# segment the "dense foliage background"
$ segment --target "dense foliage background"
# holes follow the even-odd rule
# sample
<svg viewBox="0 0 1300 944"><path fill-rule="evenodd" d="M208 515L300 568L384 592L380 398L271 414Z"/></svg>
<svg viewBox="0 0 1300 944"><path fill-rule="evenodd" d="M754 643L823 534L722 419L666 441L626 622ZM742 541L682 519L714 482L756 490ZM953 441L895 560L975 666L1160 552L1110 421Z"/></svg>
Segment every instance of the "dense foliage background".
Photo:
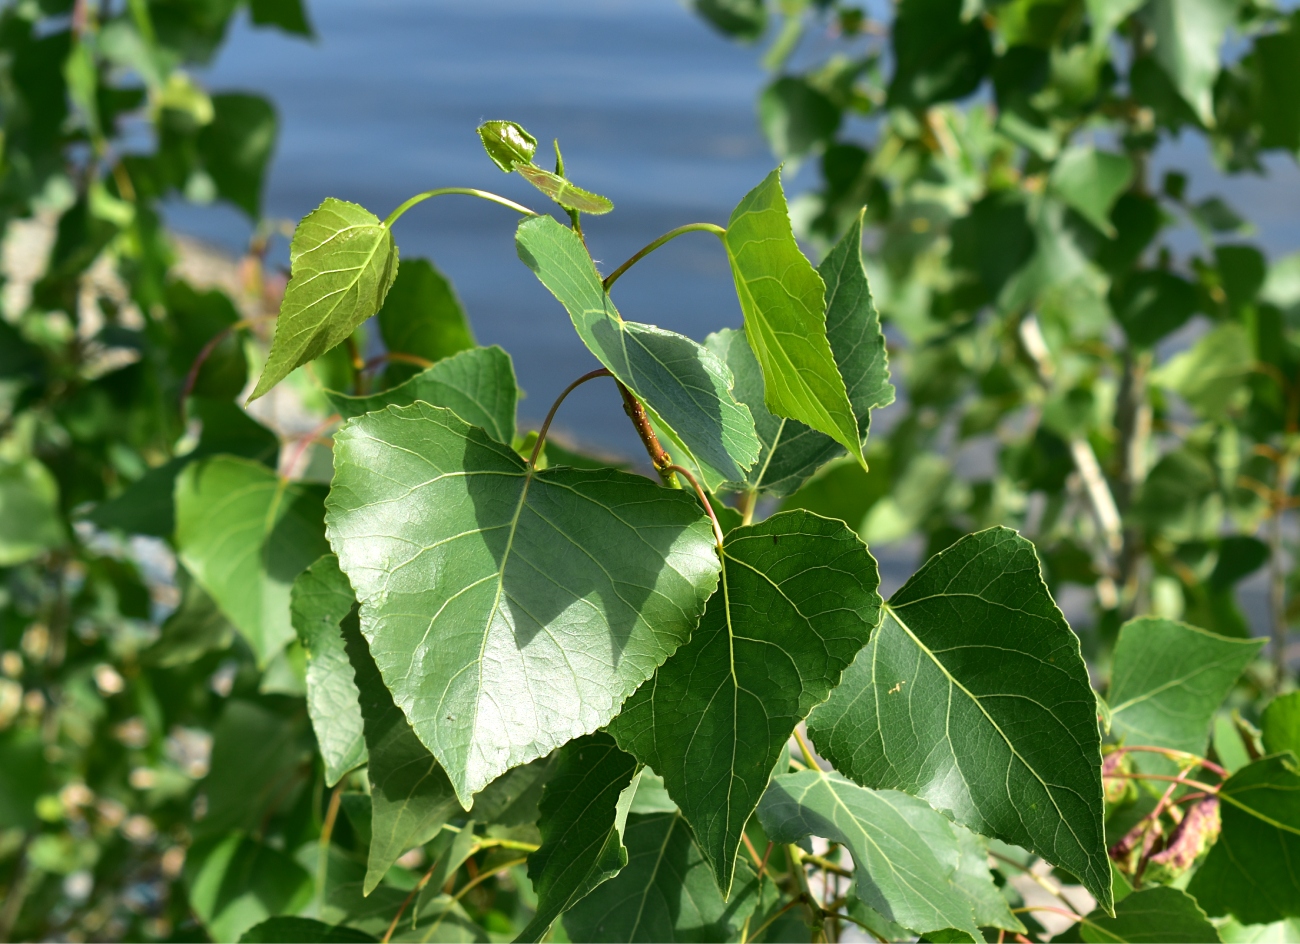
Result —
<svg viewBox="0 0 1300 944"><path fill-rule="evenodd" d="M634 718L498 778L465 810L400 779L435 737L407 727L350 624L356 571L330 564L322 516L338 419L364 414L418 375L424 394L528 456L536 440L516 434L509 357L478 346L452 288L431 263L406 258L377 318L324 333L291 357L268 352L285 280L263 264L278 227L262 220L261 194L277 131L274 106L256 95L205 91L194 79L242 8L255 24L309 37L299 0L130 0L124 4L17 0L0 13L0 62L6 279L0 340L0 940L296 940L324 934L319 924L255 925L276 915L348 926L333 939L478 940L546 933L547 870L569 797L592 771L632 788L619 830L628 866L548 931L554 939L805 939L864 933L891 940L947 926L921 922L904 892L852 890L853 872L879 875L850 826L809 826L817 800L788 778L741 835L736 881L756 891L724 905L708 865L721 858L690 806L631 762L656 752ZM743 441L691 464L714 494L722 527L787 528L772 512L802 509L843 522L872 548L920 538L927 559L972 532L1005 525L1029 538L1083 640L1106 747L1106 833L1119 903L1136 886L1127 914L1091 913L1099 881L1055 867L987 828L999 897L978 922L992 939L1059 932L1089 940L1135 939L1145 919L1180 940L1295 939L1300 887L1284 863L1296 854L1300 699L1293 694L1295 502L1300 406L1300 262L1265 257L1240 214L1220 198L1190 200L1184 174L1151 170L1171 140L1204 139L1224 174L1262 173L1268 160L1300 153L1300 14L1252 0L905 0L892 9L792 0L698 0L695 11L712 27L756 48L773 75L756 109L786 178L811 166L817 186L791 200L790 217L815 261L861 243L871 293L887 335L895 405L879 360L854 409L865 428L865 466L829 440L793 467L726 474ZM232 204L259 225L249 253L223 290L179 262L159 206L174 199ZM808 723L814 747L854 782L919 795L952 815L920 775L879 770L843 728L863 723L834 699ZM530 152L493 155L563 204L574 226L607 209ZM736 377L735 398L757 413L771 382L724 331L708 342ZM470 363L510 396L487 411L439 400ZM341 664L360 691L364 731L325 724L343 696L327 686ZM634 901L658 921L611 929L597 919ZM247 519L256 523L250 564L219 528ZM540 465L600 465L548 441ZM655 865L675 835L681 858L668 880ZM288 375L265 399L242 406L264 364L262 389ZM1239 586L1263 576L1265 595L1244 607ZM811 685L790 726L830 693ZM538 248L530 265L560 299ZM1164 755L1110 750L1153 745ZM1190 775L1191 789L1156 778Z"/></svg>

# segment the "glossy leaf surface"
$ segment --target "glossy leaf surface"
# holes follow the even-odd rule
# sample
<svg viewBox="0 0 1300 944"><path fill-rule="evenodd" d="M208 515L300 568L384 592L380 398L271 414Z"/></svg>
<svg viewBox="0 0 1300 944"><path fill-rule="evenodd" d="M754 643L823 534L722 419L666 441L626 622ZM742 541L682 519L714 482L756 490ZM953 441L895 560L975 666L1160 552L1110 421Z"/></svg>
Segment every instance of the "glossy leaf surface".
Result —
<svg viewBox="0 0 1300 944"><path fill-rule="evenodd" d="M739 527L725 535L721 581L693 635L626 704L609 728L621 745L662 776L671 798L679 805L724 893L730 893L741 836L796 725L829 695L878 622L880 606L877 565L857 536L841 523L799 510L776 515L759 524Z"/></svg>
<svg viewBox="0 0 1300 944"><path fill-rule="evenodd" d="M447 408L471 425L481 427L496 441L508 444L514 439L518 390L511 357L498 346L463 351L437 363L395 387L367 396L352 396L334 391L326 391L330 402L344 419L383 409L390 405L404 406L420 401Z"/></svg>
<svg viewBox="0 0 1300 944"><path fill-rule="evenodd" d="M443 409L419 403L353 419L335 437L335 480L327 505L330 540L360 600L362 629L395 700L445 767L463 803L497 776L607 723L628 696L688 637L716 583L719 566L708 523L694 497L626 473L555 468L533 473L516 453Z"/></svg>
<svg viewBox="0 0 1300 944"><path fill-rule="evenodd" d="M741 480L760 452L749 409L736 401L731 391L733 379L729 370L713 353L687 337L647 325L623 321L605 289L590 257L577 234L548 216L524 221L518 228L516 240L520 257L565 308L585 345L612 373L641 399L652 416L671 429L689 450L711 484Z"/></svg>
<svg viewBox="0 0 1300 944"><path fill-rule="evenodd" d="M1110 869L1103 838L1099 739L1094 698L1077 641L1042 581L1034 547L1010 529L996 528L965 537L931 559L890 599L881 625L826 704L811 715L808 729L819 751L842 772L867 787L900 789L918 796L973 830L1022 846L1073 872L1106 908L1110 901Z"/></svg>
<svg viewBox="0 0 1300 944"><path fill-rule="evenodd" d="M291 279L287 285L267 362L250 399L262 396L297 367L321 355L346 339L358 325L379 311L398 271L398 251L388 227L363 207L329 197L303 219L296 230L290 248Z"/></svg>
<svg viewBox="0 0 1300 944"><path fill-rule="evenodd" d="M181 560L251 646L263 666L294 636L290 613L290 592L294 581L301 572L329 549L323 534L323 487L284 480L262 464L225 455L189 464L176 481L177 542Z"/></svg>
<svg viewBox="0 0 1300 944"><path fill-rule="evenodd" d="M762 370L766 404L771 414L796 420L831 437L864 463L857 421L827 337L826 284L803 254L794 239L778 169L747 194L732 212L724 240L745 321L746 335Z"/></svg>

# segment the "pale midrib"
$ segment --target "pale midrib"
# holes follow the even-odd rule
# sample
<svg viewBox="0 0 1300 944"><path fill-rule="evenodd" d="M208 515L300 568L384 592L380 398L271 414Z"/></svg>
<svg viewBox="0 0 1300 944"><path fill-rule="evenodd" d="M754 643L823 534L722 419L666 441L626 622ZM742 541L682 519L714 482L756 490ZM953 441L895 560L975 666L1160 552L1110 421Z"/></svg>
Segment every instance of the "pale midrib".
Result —
<svg viewBox="0 0 1300 944"><path fill-rule="evenodd" d="M658 853L653 867L642 894L641 901L629 936L635 939L635 933L639 926L649 894L654 889L658 871L662 864L668 844L680 818L680 813L674 813Z"/></svg>
<svg viewBox="0 0 1300 944"><path fill-rule="evenodd" d="M1042 786L1062 822L1070 832L1079 848L1087 855L1086 847L1073 828L1068 818L1061 810L1051 789L1047 783L1019 752L1001 728L984 707L981 701L952 675L946 667L909 627L890 604L886 603L881 606L908 635L919 649L926 654L949 682L950 686L960 689L979 710L1005 743L1012 754L1033 776Z"/></svg>
<svg viewBox="0 0 1300 944"><path fill-rule="evenodd" d="M1165 691L1184 684L1200 675L1212 670L1221 668L1224 662L1220 660L1212 663L1204 663L1191 672L1169 681L1149 691L1136 696L1118 705L1112 707L1112 715L1116 714L1132 706L1151 699Z"/></svg>
<svg viewBox="0 0 1300 944"><path fill-rule="evenodd" d="M761 488L771 462L779 446L788 418L782 417L768 454L758 475L754 478L755 488Z"/></svg>

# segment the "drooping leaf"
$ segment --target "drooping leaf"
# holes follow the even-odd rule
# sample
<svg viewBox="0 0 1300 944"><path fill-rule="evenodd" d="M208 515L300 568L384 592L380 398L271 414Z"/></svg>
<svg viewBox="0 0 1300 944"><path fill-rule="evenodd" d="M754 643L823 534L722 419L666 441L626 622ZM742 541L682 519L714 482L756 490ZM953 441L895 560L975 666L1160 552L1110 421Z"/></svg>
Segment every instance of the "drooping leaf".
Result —
<svg viewBox="0 0 1300 944"><path fill-rule="evenodd" d="M560 750L556 772L543 792L540 808L541 847L529 857L528 874L538 897L536 915L517 937L518 942L540 941L557 918L603 882L615 876L628 862L628 853L621 840L634 787L635 759L618 748L612 737L602 732L575 739Z"/></svg>
<svg viewBox="0 0 1300 944"><path fill-rule="evenodd" d="M389 405L406 406L418 400L450 409L469 424L481 427L496 441L509 444L515 435L515 419L518 391L512 360L506 352L497 346L464 351L443 360L399 385L369 396L351 396L333 391L325 392L331 403L344 419L383 409Z"/></svg>
<svg viewBox="0 0 1300 944"><path fill-rule="evenodd" d="M1146 617L1130 620L1121 628L1113 657L1112 681L1106 698L1111 708L1113 733L1129 744L1165 747L1197 754L1204 753L1213 716L1245 668L1262 648L1264 640L1229 639L1186 624L1160 618Z"/></svg>
<svg viewBox="0 0 1300 944"><path fill-rule="evenodd" d="M460 805L447 775L413 731L386 686L352 612L341 624L347 655L351 662L358 691L368 759L367 773L371 789L370 845L363 894L370 895L395 861L408 850L429 841L439 833L449 818L459 812Z"/></svg>
<svg viewBox="0 0 1300 944"><path fill-rule="evenodd" d="M668 790L689 823L724 895L731 891L736 858L744 830L796 725L830 694L879 621L878 571L874 560L859 539L842 522L792 510L726 534L720 584L693 635L627 702L608 728L622 747L662 776Z"/></svg>
<svg viewBox="0 0 1300 944"><path fill-rule="evenodd" d="M531 164L517 164L514 169L526 180L556 203L567 209L594 215L601 215L611 212L614 208L613 203L606 197L586 190L575 185L565 178Z"/></svg>
<svg viewBox="0 0 1300 944"><path fill-rule="evenodd" d="M996 528L965 537L932 558L888 601L882 623L826 704L812 713L808 729L818 749L837 769L867 787L899 789L917 795L976 832L1025 847L1077 876L1105 908L1110 908L1110 868L1104 845L1099 739L1094 698L1078 643L1043 583L1034 546L1011 530Z"/></svg>
<svg viewBox="0 0 1300 944"><path fill-rule="evenodd" d="M746 860L737 870L738 888L726 902L718 891L707 861L688 824L678 811L628 815L623 840L627 848L627 864L618 875L596 888L564 914L563 925L571 940L621 942L697 942L733 940L757 904L758 880Z"/></svg>
<svg viewBox="0 0 1300 944"><path fill-rule="evenodd" d="M342 925L329 925L315 919L289 916L280 916L270 918L251 928L240 937L240 944L296 944L308 941L324 944L362 944L379 940L362 931Z"/></svg>
<svg viewBox="0 0 1300 944"><path fill-rule="evenodd" d="M330 554L317 560L295 579L291 592L291 616L294 628L307 653L308 661L306 675L307 705L325 768L326 786L333 787L344 774L366 762L367 756L358 691L351 662L346 651L341 624L356 604L351 587L338 567L337 557Z"/></svg>
<svg viewBox="0 0 1300 944"><path fill-rule="evenodd" d="M818 268L826 284L827 336L859 425L860 438L865 442L870 423L870 411L893 403L894 389L890 381L885 344L861 260L861 219L860 215ZM843 447L826 435L810 429L799 421L773 416L765 405L761 370L743 331L725 329L706 338L706 344L733 371L736 398L750 409L763 450L742 485L781 497L797 490L824 464L845 453Z"/></svg>
<svg viewBox="0 0 1300 944"><path fill-rule="evenodd" d="M215 184L218 195L241 209L256 223L260 220L264 179L275 146L278 129L278 120L274 106L261 96L244 93L224 93L212 96L213 119L199 131L198 142L205 168Z"/></svg>
<svg viewBox="0 0 1300 944"><path fill-rule="evenodd" d="M1127 157L1096 150L1088 145L1068 149L1060 155L1052 169L1050 183L1053 192L1103 233L1112 238L1116 237L1116 230L1110 219L1110 214L1116 200L1129 185L1134 171L1132 161Z"/></svg>
<svg viewBox="0 0 1300 944"><path fill-rule="evenodd" d="M731 214L724 240L744 318L747 338L762 370L766 404L771 414L799 421L841 443L860 462L864 462L857 421L827 337L826 283L803 254L794 240L778 168L744 197Z"/></svg>
<svg viewBox="0 0 1300 944"><path fill-rule="evenodd" d="M14 462L0 460L0 567L12 566L33 558L65 541L65 530L58 512L59 495L58 484L47 468L33 457Z"/></svg>
<svg viewBox="0 0 1300 944"><path fill-rule="evenodd" d="M1291 751L1300 759L1300 692L1292 692L1273 699L1263 713L1261 720L1262 741L1265 751L1270 754Z"/></svg>
<svg viewBox="0 0 1300 944"><path fill-rule="evenodd" d="M420 403L352 419L335 437L335 480L327 505L329 538L361 603L361 626L396 701L448 772L462 803L508 768L523 764L607 723L625 699L688 637L716 583L719 566L707 523L694 497L627 473L556 468L533 473L516 453L444 409Z"/></svg>
<svg viewBox="0 0 1300 944"><path fill-rule="evenodd" d="M189 464L176 481L177 542L181 560L248 642L263 666L294 636L290 615L290 592L294 580L310 564L329 550L324 538L323 511L324 488L283 479L259 463L228 456L219 456Z"/></svg>
<svg viewBox="0 0 1300 944"><path fill-rule="evenodd" d="M609 297L582 241L572 230L549 217L536 217L520 224L516 238L519 256L564 306L584 343L601 362L642 401L653 419L670 428L692 453L712 489L723 481L740 481L758 456L759 447L749 409L735 401L731 391L733 379L725 365L707 349L688 338L651 326L623 320Z"/></svg>
<svg viewBox="0 0 1300 944"><path fill-rule="evenodd" d="M477 130L486 152L499 169L506 173L510 173L520 164L526 165L531 163L537 147L537 139L514 121L492 120L482 123Z"/></svg>
<svg viewBox="0 0 1300 944"><path fill-rule="evenodd" d="M297 367L321 355L348 337L358 325L378 312L398 271L398 251L388 227L363 207L330 197L301 221L290 245L291 278L287 286L268 359L250 400L262 396Z"/></svg>
<svg viewBox="0 0 1300 944"><path fill-rule="evenodd" d="M1220 69L1220 52L1228 27L1233 23L1237 6L1234 0L1152 0L1148 8L1148 21L1155 38L1154 55L1181 95L1206 127L1214 125L1213 88Z"/></svg>
<svg viewBox="0 0 1300 944"><path fill-rule="evenodd" d="M187 851L184 873L189 892L188 902L214 941L237 941L249 929L271 917L296 911L309 901L312 889L311 875L284 852L237 832L216 838L197 842Z"/></svg>
<svg viewBox="0 0 1300 944"><path fill-rule="evenodd" d="M379 329L387 351L410 355L434 362L475 347L475 341L463 307L450 281L427 259L412 259L402 264L378 314ZM384 374L389 387L420 372L417 366L392 360Z"/></svg>
<svg viewBox="0 0 1300 944"><path fill-rule="evenodd" d="M889 104L919 109L938 102L962 98L976 91L994 59L989 34L980 16L966 16L963 0L902 0L891 31L892 49L896 64L888 89Z"/></svg>
<svg viewBox="0 0 1300 944"><path fill-rule="evenodd" d="M954 882L961 855L951 823L925 803L895 790L876 791L857 786L834 772L810 770L774 777L759 809L760 822L773 842L795 842L812 834L847 846L855 861L855 892L866 905L888 919L919 933L956 928L980 940L972 904Z"/></svg>
<svg viewBox="0 0 1300 944"><path fill-rule="evenodd" d="M1219 792L1222 833L1186 889L1212 917L1230 914L1243 924L1263 924L1300 916L1300 875L1294 865L1300 858L1300 776L1293 755L1285 754L1264 757L1237 770L1222 786Z"/></svg>
<svg viewBox="0 0 1300 944"><path fill-rule="evenodd" d="M1094 911L1079 923L1077 940L1099 944L1122 942L1159 944L1166 941L1218 943L1221 939L1219 933L1194 898L1180 889L1164 886L1154 886L1135 891L1117 903L1115 917L1110 917L1100 910Z"/></svg>

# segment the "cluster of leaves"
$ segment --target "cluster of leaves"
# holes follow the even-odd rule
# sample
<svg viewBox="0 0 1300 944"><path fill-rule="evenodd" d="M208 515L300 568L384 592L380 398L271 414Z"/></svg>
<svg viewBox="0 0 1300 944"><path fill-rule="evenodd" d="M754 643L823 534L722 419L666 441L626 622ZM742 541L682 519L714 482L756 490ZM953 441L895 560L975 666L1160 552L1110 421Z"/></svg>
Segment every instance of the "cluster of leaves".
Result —
<svg viewBox="0 0 1300 944"><path fill-rule="evenodd" d="M138 1L116 18L92 5L8 10L31 42L62 35L71 51L44 75L68 105L43 165L21 149L40 86L13 56L5 181L24 190L10 217L58 217L47 274L0 324L5 408L0 510L4 663L0 694L0 935L219 940L827 940L855 925L880 940L986 940L1017 936L1099 941L1236 939L1300 916L1300 695L1244 700L1284 681L1245 632L1233 586L1270 557L1280 570L1291 461L1292 358L1285 273L1222 245L1182 274L1151 246L1175 204L1203 223L1227 211L1187 205L1177 180L1148 195L1140 175L1161 128L1152 106L1121 95L1109 37L1118 28L1167 80L1183 61L1205 72L1204 49L1184 34L1182 5L903 2L892 32L895 72L884 98L871 93L876 61L841 59L765 93L764 123L789 158L822 152L827 189L788 208L777 170L744 197L727 222L679 226L604 276L587 251L581 222L614 204L570 182L557 144L554 171L537 165L537 139L509 121L479 128L489 158L556 202L568 224L491 193L452 186L413 196L385 218L331 197L299 223L290 246L291 274L257 382L248 367L263 351L227 297L174 282L155 203L169 193L255 200L273 134L196 107L190 132L166 128L177 103L206 100L179 68L210 54L235 6ZM513 362L502 348L478 346L453 288L428 260L400 260L393 226L423 199L473 195L517 212L516 249L600 366L568 387L538 432L518 430ZM668 240L711 233L728 260L745 324L699 341L620 317L610 293L621 275ZM546 434L569 389L599 383L624 402L657 480L558 447ZM158 150L129 155L83 104L114 99L116 34L135 38ZM864 193L833 196L832 130L789 152L821 104L884 115L875 156L858 147ZM1098 586L1109 685L1095 693L1077 637L1051 595L1067 579ZM886 603L868 546L921 531L929 558ZM828 16L850 40L874 32L860 10L789 4L771 62L792 53L806 24ZM884 437L868 438L873 412L895 400L875 296L901 341L906 416ZM262 425L234 400L248 390L316 414L316 428L293 440ZM1046 71L1007 78L1024 107L943 105L1034 54ZM966 483L943 458L957 442L1005 437L992 480ZM1199 313L1217 318L1211 339L1155 365L1154 344ZM713 23L752 37L763 33L760 2L700 2ZM1068 140L1103 120L1127 122L1122 156ZM1109 77L1072 113L1058 93L1071 65ZM261 0L253 20L306 29L297 5ZM1283 19L1253 6L1243 23L1264 39L1290 35ZM1191 92L1169 79L1190 128L1210 125ZM1247 292L1227 274L1232 254L1260 262ZM795 224L826 242L816 267L795 242ZM171 70L156 91L145 72L161 49ZM95 289L102 259L126 289ZM1243 130L1233 155L1274 145ZM327 438L333 469L302 462ZM1264 520L1277 530L1271 548L1250 534ZM171 583L147 570L176 564Z"/></svg>

